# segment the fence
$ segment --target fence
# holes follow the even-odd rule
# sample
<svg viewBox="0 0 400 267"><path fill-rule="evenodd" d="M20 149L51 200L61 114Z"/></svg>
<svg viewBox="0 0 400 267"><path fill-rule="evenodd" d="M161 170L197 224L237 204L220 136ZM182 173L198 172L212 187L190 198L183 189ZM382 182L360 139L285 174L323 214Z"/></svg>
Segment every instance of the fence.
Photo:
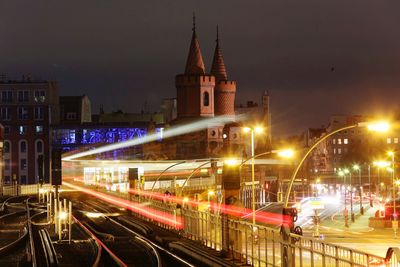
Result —
<svg viewBox="0 0 400 267"><path fill-rule="evenodd" d="M39 189L42 188L46 190L50 190L52 185L48 184L44 184L41 186L38 184L31 184L29 185L3 185L2 190L2 195L5 196L9 196L26 195L37 194L39 193Z"/></svg>
<svg viewBox="0 0 400 267"><path fill-rule="evenodd" d="M400 266L400 250L396 248L389 248L385 258L364 252L325 242L319 239L309 238L290 233L288 233L286 239L280 227L274 228L263 225L257 225L255 229L250 221L242 219L232 218L213 210L200 211L193 208L156 200L145 200L135 197L130 200L137 202L145 201L146 205L163 212L176 216L182 224L180 229L175 228L169 224L154 222L163 227L178 231L185 237L197 241L205 246L218 250L222 250L225 241L225 249L233 260L255 266L292 267L296 266L305 267L320 267L331 266L335 267L388 266ZM226 234L223 239L224 231Z"/></svg>
<svg viewBox="0 0 400 267"><path fill-rule="evenodd" d="M138 196L129 196L123 193L123 197L137 203L144 203L151 208L172 216L175 220L175 224L170 224L154 221L158 225L167 229L175 231L186 237L218 251L223 250L230 255L233 260L255 266L290 267L298 266L303 267L323 267L327 266L340 267L358 267L365 266L370 267L377 266L394 267L400 266L400 250L396 248L389 248L385 258L360 251L329 243L316 239L300 236L290 233L284 234L280 228L274 228L259 224L254 228L252 223L245 219L229 218L227 214L223 214L217 209L208 209L201 211L184 203L178 204L173 202L148 199ZM39 190L39 185L19 185L17 186L3 186L3 195L11 195L37 194ZM134 214L148 220L153 220L139 214ZM51 185L43 185L46 190Z"/></svg>

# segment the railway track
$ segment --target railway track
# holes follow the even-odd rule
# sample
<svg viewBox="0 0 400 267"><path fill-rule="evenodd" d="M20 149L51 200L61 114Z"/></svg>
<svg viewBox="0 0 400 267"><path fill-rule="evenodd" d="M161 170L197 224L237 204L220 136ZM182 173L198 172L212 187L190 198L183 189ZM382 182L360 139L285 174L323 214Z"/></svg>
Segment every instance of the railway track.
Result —
<svg viewBox="0 0 400 267"><path fill-rule="evenodd" d="M0 217L0 266L21 266L28 262L27 253L26 253L28 237L27 218L26 206L23 202L27 197L12 197L4 200L0 207L1 216Z"/></svg>
<svg viewBox="0 0 400 267"><path fill-rule="evenodd" d="M108 257L103 257L102 261L108 266L114 265L115 266L155 266L159 267L164 266L195 266L190 263L166 250L143 235L129 228L110 216L105 215L101 216L94 216L89 214L111 213L110 211L106 211L104 207L100 207L89 203L75 203L76 211L75 216L76 221L93 234L102 244L103 250L107 252Z"/></svg>
<svg viewBox="0 0 400 267"><path fill-rule="evenodd" d="M99 266L99 260L101 253L101 247L93 238L83 231L81 227L75 225L73 231L74 240L71 244L64 242L58 242L53 230L53 227L47 219L46 205L33 202L35 197L15 197L4 200L0 205L0 266L18 267L23 266L41 267L64 266L80 266L84 267L91 266L95 267Z"/></svg>
<svg viewBox="0 0 400 267"><path fill-rule="evenodd" d="M219 252L210 249L195 241L184 238L177 232L162 228L150 222L140 219L123 209L102 201L81 195L75 195L72 193L68 194L68 199L73 199L73 203L77 204L74 209L83 218L87 221L89 217L93 217L89 220L94 224L100 219L111 223L116 227L125 231L125 235L137 236L144 239L156 249L161 257L162 261L162 266L238 266L233 262L222 258ZM101 233L110 233L103 226ZM160 265L151 265L155 267Z"/></svg>

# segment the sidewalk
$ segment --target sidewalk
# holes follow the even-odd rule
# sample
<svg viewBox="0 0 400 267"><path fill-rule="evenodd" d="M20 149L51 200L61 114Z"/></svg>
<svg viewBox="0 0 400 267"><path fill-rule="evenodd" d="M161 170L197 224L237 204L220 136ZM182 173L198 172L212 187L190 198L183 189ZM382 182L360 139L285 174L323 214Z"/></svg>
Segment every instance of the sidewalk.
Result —
<svg viewBox="0 0 400 267"><path fill-rule="evenodd" d="M343 211L337 213L332 216L330 220L324 220L320 226L321 230L331 230L344 231L361 233L362 232L371 232L375 229L368 226L370 217L374 217L375 213L377 209L376 207L369 207L369 205L364 207L364 214L360 215L359 211L354 212L355 214L355 222L351 222L351 215L349 211L348 218L348 227L345 226Z"/></svg>

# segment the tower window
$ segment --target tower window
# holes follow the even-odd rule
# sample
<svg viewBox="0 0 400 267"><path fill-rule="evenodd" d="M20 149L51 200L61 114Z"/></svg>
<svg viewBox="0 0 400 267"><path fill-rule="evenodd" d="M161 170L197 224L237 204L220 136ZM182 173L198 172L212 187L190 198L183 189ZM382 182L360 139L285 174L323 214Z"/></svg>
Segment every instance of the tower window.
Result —
<svg viewBox="0 0 400 267"><path fill-rule="evenodd" d="M208 92L204 92L203 97L203 105L205 106L209 106L209 94Z"/></svg>

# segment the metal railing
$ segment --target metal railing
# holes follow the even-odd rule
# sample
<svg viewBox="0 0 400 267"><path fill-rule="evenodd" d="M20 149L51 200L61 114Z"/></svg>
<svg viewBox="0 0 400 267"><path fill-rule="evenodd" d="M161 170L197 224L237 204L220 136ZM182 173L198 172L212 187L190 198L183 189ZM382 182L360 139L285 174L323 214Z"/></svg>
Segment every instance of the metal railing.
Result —
<svg viewBox="0 0 400 267"><path fill-rule="evenodd" d="M51 185L49 184L44 184L41 186L38 184L29 184L27 185L4 185L2 188L3 191L1 192L3 196L8 196L27 195L38 194L40 188L47 190L51 189Z"/></svg>
<svg viewBox="0 0 400 267"><path fill-rule="evenodd" d="M308 267L331 266L340 267L355 266L359 267L364 266L400 266L400 250L396 248L389 248L387 257L382 257L365 252L330 243L317 239L290 234L288 240L283 239L280 227L273 228L262 225L257 225L257 230L253 229L252 223L243 219L227 218L227 223L228 253L233 260L255 266L295 266ZM175 203L171 203L154 200L143 199L137 197L130 200L137 202L146 202L146 206L174 215L183 224L181 229L175 228L169 224L156 222L158 225L171 230L177 230L185 237L197 241L205 246L218 250L222 249L223 216L218 212L213 212L212 210L200 211L190 207L180 207ZM287 253L291 254L291 261L290 265L286 265L284 258Z"/></svg>

